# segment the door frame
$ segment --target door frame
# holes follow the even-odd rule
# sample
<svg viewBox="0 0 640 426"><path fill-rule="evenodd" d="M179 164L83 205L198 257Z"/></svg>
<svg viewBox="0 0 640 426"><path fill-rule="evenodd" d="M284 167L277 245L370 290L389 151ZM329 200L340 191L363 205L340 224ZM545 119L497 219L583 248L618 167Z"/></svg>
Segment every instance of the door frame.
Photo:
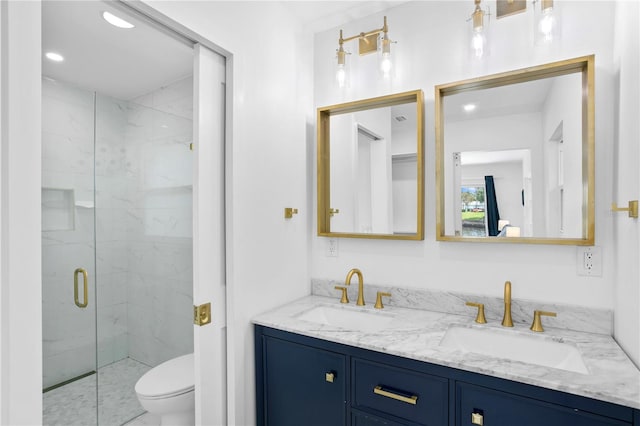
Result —
<svg viewBox="0 0 640 426"><path fill-rule="evenodd" d="M195 160L202 171L194 173L194 209L193 213L194 229L211 229L200 221L216 219L209 216L211 207L216 198L216 191L221 190L224 203L222 214L224 240L221 245L210 233L194 232L193 241L194 289L198 289L200 276L204 276L203 271L197 272L196 268L199 264L204 269L212 264L209 251L202 251L198 248L211 248L214 253L218 253L217 247L222 246L224 261L221 265L225 288L229 289L232 278L230 267L233 259L229 235L231 235L232 201L232 144L233 56L230 52L139 0L118 0L112 4L126 12L145 16L151 24L171 33L192 45L194 52L194 87L201 87L196 81L196 68L199 63L199 47L205 48L224 58L225 64L224 109L224 140L221 149L225 156L215 164L207 164L207 160L212 160L211 151L197 146L196 136L207 127L204 121L194 130ZM201 379L196 378L196 424L205 424L220 425L228 423L228 414L232 415L231 407L234 400L228 396L233 395L234 381L227 378L228 360L233 360L233 345L229 344L233 331L233 321L227 321L232 292L213 288L214 284L209 288L201 288L200 294L193 294L195 304L211 302L213 311L212 316L213 324L206 325L204 330L194 325L194 358L196 365L195 371L219 369L210 377L223 380L222 386L206 382L206 387ZM222 182L212 191L198 190L200 186L199 178L210 178L216 175L209 171L223 168ZM216 348L208 340L214 338L226 346L223 354L215 353ZM224 301L203 299L217 295L224 297ZM194 116L194 124L199 121ZM207 74L204 78L214 76ZM221 359L225 354L227 359Z"/></svg>
<svg viewBox="0 0 640 426"><path fill-rule="evenodd" d="M42 419L42 351L41 270L41 157L41 52L41 0L27 2L0 2L0 127L0 278L0 397L0 424L40 424ZM125 10L146 16L150 22L166 28L190 41L201 45L224 57L226 77L225 93L224 182L224 218L232 218L231 190L232 144L233 54L138 0L119 1L111 3ZM229 268L233 259L229 239L224 240L226 285L231 286L232 277ZM208 410L201 419L196 419L199 424L226 424L226 418L221 422L208 418ZM224 219L225 235L230 236L230 220ZM227 380L226 395L234 395L228 389L235 381ZM225 297L225 305L229 305L229 292ZM234 345L227 345L227 351L231 351ZM227 330L226 335L228 340L232 330ZM204 252L201 261L206 262Z"/></svg>

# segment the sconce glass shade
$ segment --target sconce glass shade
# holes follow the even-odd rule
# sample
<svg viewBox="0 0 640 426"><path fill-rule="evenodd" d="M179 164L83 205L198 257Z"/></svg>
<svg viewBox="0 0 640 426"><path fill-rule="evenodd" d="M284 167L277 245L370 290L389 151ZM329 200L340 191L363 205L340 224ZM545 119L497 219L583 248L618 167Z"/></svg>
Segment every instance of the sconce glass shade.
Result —
<svg viewBox="0 0 640 426"><path fill-rule="evenodd" d="M554 5L553 0L539 0L540 6L534 4L534 41L537 43L550 43L558 38L559 30L559 22L557 9Z"/></svg>
<svg viewBox="0 0 640 426"><path fill-rule="evenodd" d="M381 38L380 61L380 69L384 77L386 78L390 77L393 65L392 60L390 49L391 42L386 34Z"/></svg>
<svg viewBox="0 0 640 426"><path fill-rule="evenodd" d="M346 57L348 53L344 51L343 47L341 45L337 52L337 58L336 75L335 73L336 78L336 82L339 88L343 88L347 86L349 74L348 71Z"/></svg>
<svg viewBox="0 0 640 426"><path fill-rule="evenodd" d="M480 5L480 1L475 1L476 7L471 17L472 24L471 35L471 46L470 46L472 57L479 59L487 55L488 53L487 35L488 31L488 13L481 9Z"/></svg>
<svg viewBox="0 0 640 426"><path fill-rule="evenodd" d="M487 42L486 37L482 29L478 30L474 29L472 39L472 49L473 53L476 58L481 58L484 56L486 43Z"/></svg>

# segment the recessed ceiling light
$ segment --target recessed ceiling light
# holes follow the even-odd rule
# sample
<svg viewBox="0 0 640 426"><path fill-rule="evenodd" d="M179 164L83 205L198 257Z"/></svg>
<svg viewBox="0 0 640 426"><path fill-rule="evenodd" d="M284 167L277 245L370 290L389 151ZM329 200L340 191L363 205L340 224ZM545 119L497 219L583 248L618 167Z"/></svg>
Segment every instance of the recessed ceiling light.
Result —
<svg viewBox="0 0 640 426"><path fill-rule="evenodd" d="M57 53L53 52L47 52L46 54L45 52L45 57L50 60L54 62L60 62L64 61L64 57L61 55Z"/></svg>
<svg viewBox="0 0 640 426"><path fill-rule="evenodd" d="M463 109L467 112L471 112L475 110L477 105L469 103L471 104L465 104L463 107Z"/></svg>
<svg viewBox="0 0 640 426"><path fill-rule="evenodd" d="M104 11L102 15L105 20L112 25L113 25L119 28L128 29L133 28L136 26L126 21L119 17L118 17L107 11Z"/></svg>

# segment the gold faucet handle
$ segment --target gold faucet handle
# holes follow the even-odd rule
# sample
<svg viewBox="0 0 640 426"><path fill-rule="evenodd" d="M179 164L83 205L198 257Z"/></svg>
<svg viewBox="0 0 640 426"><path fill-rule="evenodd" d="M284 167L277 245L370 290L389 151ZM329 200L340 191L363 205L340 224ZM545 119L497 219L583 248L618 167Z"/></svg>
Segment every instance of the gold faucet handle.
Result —
<svg viewBox="0 0 640 426"><path fill-rule="evenodd" d="M530 329L535 332L543 332L544 328L542 326L541 317L542 315L546 316L555 317L558 315L554 312L551 312L538 310L534 310L534 317L532 325L531 325Z"/></svg>
<svg viewBox="0 0 640 426"><path fill-rule="evenodd" d="M383 309L384 307L382 301L382 297L391 297L391 293L378 291L377 294L376 302L375 303L374 308L379 309Z"/></svg>
<svg viewBox="0 0 640 426"><path fill-rule="evenodd" d="M476 317L475 322L478 323L482 324L487 323L485 316L484 309L484 304L480 303L468 302L466 302L466 305L478 308Z"/></svg>
<svg viewBox="0 0 640 426"><path fill-rule="evenodd" d="M347 287L343 286L335 286L334 288L337 290L342 290L340 303L349 303L349 300L347 294Z"/></svg>

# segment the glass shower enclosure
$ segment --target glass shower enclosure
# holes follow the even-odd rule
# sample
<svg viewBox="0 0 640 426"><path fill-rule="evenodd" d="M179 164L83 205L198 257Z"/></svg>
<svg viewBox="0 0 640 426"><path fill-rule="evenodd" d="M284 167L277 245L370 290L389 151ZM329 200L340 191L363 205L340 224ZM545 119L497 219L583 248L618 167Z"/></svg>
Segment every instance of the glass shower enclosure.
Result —
<svg viewBox="0 0 640 426"><path fill-rule="evenodd" d="M165 360L193 351L192 311L192 160L190 146L192 139L192 78L188 77L133 100L118 100L44 77L43 82L42 138L43 378L44 425L120 425L143 413L135 394L134 385L142 374Z"/></svg>

